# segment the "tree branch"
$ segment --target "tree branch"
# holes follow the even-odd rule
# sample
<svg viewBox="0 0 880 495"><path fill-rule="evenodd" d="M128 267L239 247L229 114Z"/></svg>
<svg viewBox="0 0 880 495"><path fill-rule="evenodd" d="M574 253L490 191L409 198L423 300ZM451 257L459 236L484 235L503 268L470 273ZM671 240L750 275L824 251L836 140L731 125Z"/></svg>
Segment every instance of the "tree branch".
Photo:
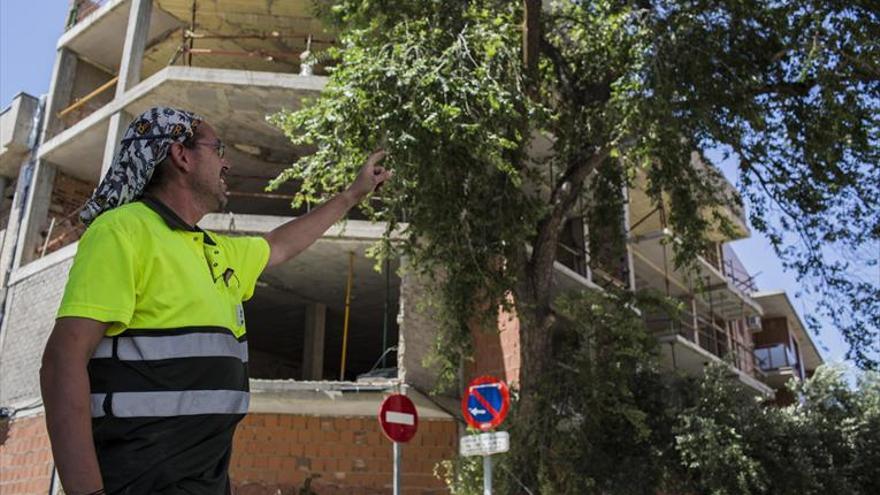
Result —
<svg viewBox="0 0 880 495"><path fill-rule="evenodd" d="M583 191L586 180L595 169L609 156L610 148L608 145L594 149L591 153L585 148L582 153L578 153L569 160L569 166L554 189L551 195L552 209L539 223L532 254L528 264L529 277L533 285L531 289L535 295L539 295L543 299L547 300L551 297L550 288L557 243L566 213L570 211Z"/></svg>

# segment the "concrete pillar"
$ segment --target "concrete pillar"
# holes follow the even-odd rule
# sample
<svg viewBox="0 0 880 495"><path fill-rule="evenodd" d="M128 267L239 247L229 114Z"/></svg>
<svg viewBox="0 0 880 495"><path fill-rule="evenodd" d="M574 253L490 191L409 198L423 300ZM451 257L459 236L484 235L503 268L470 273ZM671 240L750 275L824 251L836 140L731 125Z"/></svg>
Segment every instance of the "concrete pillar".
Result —
<svg viewBox="0 0 880 495"><path fill-rule="evenodd" d="M132 0L124 44L115 96L118 98L140 81L144 51L147 43L152 9L152 0Z"/></svg>
<svg viewBox="0 0 880 495"><path fill-rule="evenodd" d="M15 254L13 265L14 270L34 259L36 247L40 241L39 234L46 221L50 205L52 191L56 174L56 166L45 160L39 160L34 169L24 206L25 210L18 236L18 247Z"/></svg>
<svg viewBox="0 0 880 495"><path fill-rule="evenodd" d="M626 260L628 275L628 289L634 292L636 288L634 262L632 252L632 247L630 242L630 200L627 186L625 184L622 188L623 202L624 242L626 253Z"/></svg>
<svg viewBox="0 0 880 495"><path fill-rule="evenodd" d="M326 318L326 305L318 303L312 303L307 306L305 317L305 324L302 380L321 380L323 373Z"/></svg>
<svg viewBox="0 0 880 495"><path fill-rule="evenodd" d="M152 0L132 0L130 10L115 94L116 99L121 98L127 91L140 82L143 57L148 38L152 8ZM118 148L119 142L132 118L129 114L122 111L113 114L110 118L100 174L99 181L103 178L110 166Z"/></svg>
<svg viewBox="0 0 880 495"><path fill-rule="evenodd" d="M29 180L31 175L27 166L27 158L20 171L13 198L2 246L0 249L0 300L5 299L5 291L8 290L7 284L8 276L11 271L15 257L16 240L18 239L21 228L21 216L26 200L26 195L28 192Z"/></svg>
<svg viewBox="0 0 880 495"><path fill-rule="evenodd" d="M44 124L40 141L42 144L62 131L64 127L63 123L57 114L71 103L72 91L74 84L78 59L75 53L65 47L58 50L53 69L46 105Z"/></svg>
<svg viewBox="0 0 880 495"><path fill-rule="evenodd" d="M125 111L120 111L113 114L109 120L108 131L104 151L101 170L98 181L101 181L112 163L112 161L119 147L120 141L124 135L126 129L133 117Z"/></svg>

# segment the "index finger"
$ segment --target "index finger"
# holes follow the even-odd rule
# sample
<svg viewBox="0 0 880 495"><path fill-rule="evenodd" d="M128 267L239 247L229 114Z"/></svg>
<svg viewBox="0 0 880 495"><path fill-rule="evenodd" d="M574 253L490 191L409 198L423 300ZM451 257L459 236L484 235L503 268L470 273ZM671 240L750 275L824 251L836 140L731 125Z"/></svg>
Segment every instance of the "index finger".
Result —
<svg viewBox="0 0 880 495"><path fill-rule="evenodd" d="M380 149L372 152L366 161L367 165L373 166L378 163L383 159L384 159L387 153L384 149Z"/></svg>

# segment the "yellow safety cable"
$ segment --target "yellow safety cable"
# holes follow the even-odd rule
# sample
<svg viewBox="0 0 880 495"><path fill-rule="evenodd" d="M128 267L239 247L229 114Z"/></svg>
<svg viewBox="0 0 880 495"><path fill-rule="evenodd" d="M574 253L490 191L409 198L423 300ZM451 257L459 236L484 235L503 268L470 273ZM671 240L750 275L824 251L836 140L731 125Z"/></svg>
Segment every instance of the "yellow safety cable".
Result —
<svg viewBox="0 0 880 495"><path fill-rule="evenodd" d="M344 322L344 330L342 348L340 381L344 381L346 362L346 358L348 334L349 324L350 306L353 275L353 267L355 255L354 252L350 252L348 277L347 282L345 307Z"/></svg>

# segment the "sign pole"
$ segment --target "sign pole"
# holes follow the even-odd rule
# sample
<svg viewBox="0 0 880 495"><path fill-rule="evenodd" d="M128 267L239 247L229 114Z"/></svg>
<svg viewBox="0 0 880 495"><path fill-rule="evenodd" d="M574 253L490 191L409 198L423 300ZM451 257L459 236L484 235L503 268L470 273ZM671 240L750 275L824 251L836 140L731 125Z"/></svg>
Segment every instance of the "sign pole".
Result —
<svg viewBox="0 0 880 495"><path fill-rule="evenodd" d="M484 495L492 495L492 462L491 455L484 455L483 458L484 478L483 482L484 488Z"/></svg>
<svg viewBox="0 0 880 495"><path fill-rule="evenodd" d="M401 461L401 444L398 442L393 442L393 495L400 495L401 483L401 471L400 467Z"/></svg>

